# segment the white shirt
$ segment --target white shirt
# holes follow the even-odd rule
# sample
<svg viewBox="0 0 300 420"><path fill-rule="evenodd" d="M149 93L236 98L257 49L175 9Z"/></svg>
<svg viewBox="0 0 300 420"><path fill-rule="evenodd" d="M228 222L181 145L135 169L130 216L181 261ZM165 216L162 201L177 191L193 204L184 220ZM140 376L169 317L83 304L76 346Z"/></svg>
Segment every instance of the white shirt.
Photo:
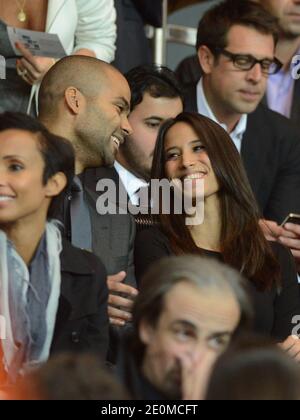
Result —
<svg viewBox="0 0 300 420"><path fill-rule="evenodd" d="M209 118L221 126L228 132L227 126L219 122L215 116L208 103L204 92L203 85L203 79L201 78L197 86L197 102L198 112L203 115ZM246 131L248 118L247 114L243 114L239 122L233 131L229 134L240 154L241 153L242 143L243 137Z"/></svg>
<svg viewBox="0 0 300 420"><path fill-rule="evenodd" d="M137 193L141 187L147 187L149 184L144 180L135 176L135 175L122 166L119 162L115 161L115 162L114 166L126 190L130 200L133 205L138 206L139 204L139 199Z"/></svg>

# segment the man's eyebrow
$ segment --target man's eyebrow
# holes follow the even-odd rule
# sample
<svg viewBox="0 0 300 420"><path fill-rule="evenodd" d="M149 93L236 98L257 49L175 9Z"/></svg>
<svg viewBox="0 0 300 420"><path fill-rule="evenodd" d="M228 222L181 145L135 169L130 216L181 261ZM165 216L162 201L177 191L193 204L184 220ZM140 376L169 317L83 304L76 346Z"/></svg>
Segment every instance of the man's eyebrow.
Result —
<svg viewBox="0 0 300 420"><path fill-rule="evenodd" d="M195 330L197 329L196 325L191 322L192 321L184 320L179 320L181 319L174 321L173 324L174 326L180 324L180 325L185 327L188 328Z"/></svg>
<svg viewBox="0 0 300 420"><path fill-rule="evenodd" d="M232 54L241 56L252 57L258 60L268 60L273 61L274 59L274 57L268 57L264 56L266 57L260 59L253 55L254 54L244 53L232 53Z"/></svg>
<svg viewBox="0 0 300 420"><path fill-rule="evenodd" d="M130 109L130 105L128 101L123 97L117 97L115 100L119 102L123 102L121 103L123 104L126 111L129 111Z"/></svg>

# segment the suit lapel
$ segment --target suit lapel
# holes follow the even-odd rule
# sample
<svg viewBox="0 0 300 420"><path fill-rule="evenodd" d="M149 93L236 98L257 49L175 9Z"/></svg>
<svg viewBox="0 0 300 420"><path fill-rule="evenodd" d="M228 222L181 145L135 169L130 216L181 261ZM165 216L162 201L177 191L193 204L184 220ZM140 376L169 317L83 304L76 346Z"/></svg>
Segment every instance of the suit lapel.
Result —
<svg viewBox="0 0 300 420"><path fill-rule="evenodd" d="M90 169L85 171L81 177L84 189L86 195L86 199L89 203L89 208L94 209L94 211L91 211L91 218L93 229L98 233L93 239L93 244L97 251L95 255L100 255L103 260L109 256L108 253L111 251L107 245L111 243L110 232L111 234L112 228L111 224L112 220L111 215L101 215L97 213L96 203L99 197L100 193L96 191L97 182L101 179L109 178L106 171L106 168L99 168L95 169ZM97 240L101 237L101 241Z"/></svg>
<svg viewBox="0 0 300 420"><path fill-rule="evenodd" d="M297 122L299 121L300 113L300 80L296 80L295 82L295 86L293 96L293 101L292 106L291 117L292 121Z"/></svg>

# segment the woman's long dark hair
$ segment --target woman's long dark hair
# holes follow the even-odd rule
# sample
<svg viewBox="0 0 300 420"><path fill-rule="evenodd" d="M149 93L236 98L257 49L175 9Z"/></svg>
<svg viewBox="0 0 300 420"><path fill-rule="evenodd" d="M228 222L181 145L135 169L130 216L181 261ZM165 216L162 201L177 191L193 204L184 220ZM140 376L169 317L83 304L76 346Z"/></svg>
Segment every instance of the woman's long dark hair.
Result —
<svg viewBox="0 0 300 420"><path fill-rule="evenodd" d="M224 262L237 269L249 279L253 281L258 289L263 291L271 289L273 285L280 285L280 268L269 244L265 238L259 224L261 215L249 182L239 154L230 137L223 128L216 123L205 117L194 113L182 113L177 118L167 121L161 128L155 150L152 169L152 179L163 179L167 178L165 171L165 138L171 127L178 123L186 123L196 132L208 155L220 188L219 192L221 215L221 241L220 246ZM187 254L201 254L201 250L197 247L185 222L185 215L170 214L172 215L159 214L159 222L163 231L170 241L171 247L176 255Z"/></svg>

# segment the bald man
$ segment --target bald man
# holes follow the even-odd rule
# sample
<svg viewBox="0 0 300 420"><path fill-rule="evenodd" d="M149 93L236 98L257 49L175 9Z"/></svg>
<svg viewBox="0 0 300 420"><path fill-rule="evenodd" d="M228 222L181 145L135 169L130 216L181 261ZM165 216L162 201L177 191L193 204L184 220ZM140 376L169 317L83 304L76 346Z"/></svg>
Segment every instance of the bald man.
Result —
<svg viewBox="0 0 300 420"><path fill-rule="evenodd" d="M67 194L57 211L57 216L64 224L66 237L77 247L90 249L101 258L109 274L108 283L111 294L109 298L109 315L111 323L122 329L128 324L119 318L131 320L128 310L132 306L133 298L137 295L133 261L133 247L135 236L134 222L130 215L98 215L96 208L96 203L99 196L96 191L97 173L93 168L107 167L108 173L113 164L120 145L132 131L128 118L131 95L129 85L120 72L110 65L94 58L82 56L69 56L56 63L46 75L42 83L39 94L39 118L49 130L70 140L76 150L76 174L73 191ZM122 298L115 294L122 293ZM124 316L123 309L127 310Z"/></svg>

